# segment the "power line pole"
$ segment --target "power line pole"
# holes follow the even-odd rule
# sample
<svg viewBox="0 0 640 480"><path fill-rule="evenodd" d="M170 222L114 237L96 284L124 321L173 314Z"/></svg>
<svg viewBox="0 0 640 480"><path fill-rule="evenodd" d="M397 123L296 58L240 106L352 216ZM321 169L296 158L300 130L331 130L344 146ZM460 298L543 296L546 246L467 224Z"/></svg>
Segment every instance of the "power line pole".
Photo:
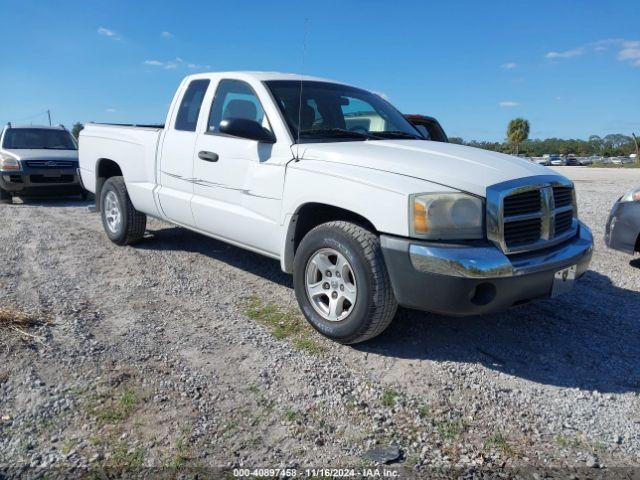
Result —
<svg viewBox="0 0 640 480"><path fill-rule="evenodd" d="M47 110L48 119L49 123L49 126L52 126L50 111L51 110Z"/></svg>

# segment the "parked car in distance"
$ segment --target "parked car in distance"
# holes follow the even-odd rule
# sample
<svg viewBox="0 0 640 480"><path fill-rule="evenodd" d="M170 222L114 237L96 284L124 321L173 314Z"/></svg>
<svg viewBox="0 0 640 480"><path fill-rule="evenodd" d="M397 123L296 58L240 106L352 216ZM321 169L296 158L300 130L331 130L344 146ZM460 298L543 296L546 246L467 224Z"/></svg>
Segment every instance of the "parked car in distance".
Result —
<svg viewBox="0 0 640 480"><path fill-rule="evenodd" d="M409 114L404 116L410 121L423 136L425 139L433 141L448 143L449 141L445 132L438 120L433 117L416 114Z"/></svg>
<svg viewBox="0 0 640 480"><path fill-rule="evenodd" d="M75 140L69 131L62 126L53 127L43 126L13 126L8 123L0 135L0 201L10 201L13 195L70 194L79 194L86 199L87 192L80 186L78 172L78 152Z"/></svg>
<svg viewBox="0 0 640 480"><path fill-rule="evenodd" d="M549 157L533 157L532 160L535 163L539 165L545 166L549 166L550 164Z"/></svg>
<svg viewBox="0 0 640 480"><path fill-rule="evenodd" d="M620 156L616 157L612 157L611 159L611 163L620 165L634 163L635 159L625 156Z"/></svg>
<svg viewBox="0 0 640 480"><path fill-rule="evenodd" d="M565 159L565 164L568 166L579 166L580 164L580 162L578 158L574 155L567 155Z"/></svg>
<svg viewBox="0 0 640 480"><path fill-rule="evenodd" d="M610 248L632 254L636 252L640 252L640 187L629 190L620 197L613 206L609 215L605 231L605 243Z"/></svg>
<svg viewBox="0 0 640 480"><path fill-rule="evenodd" d="M549 164L552 166L562 166L566 165L566 161L565 158L560 155L552 155L548 157Z"/></svg>
<svg viewBox="0 0 640 480"><path fill-rule="evenodd" d="M539 298L549 298L566 292L587 269L592 253L593 235L578 219L574 187L570 180L544 167L507 155L450 143L426 141L400 112L379 96L362 89L322 79L256 71L193 74L182 81L169 108L164 127L87 124L80 134L80 164L83 183L95 194L107 238L120 246L143 240L148 215L279 260L283 271L292 274L296 298L305 317L316 330L340 343L358 343L380 334L392 321L398 305L450 315L474 315L498 311Z"/></svg>

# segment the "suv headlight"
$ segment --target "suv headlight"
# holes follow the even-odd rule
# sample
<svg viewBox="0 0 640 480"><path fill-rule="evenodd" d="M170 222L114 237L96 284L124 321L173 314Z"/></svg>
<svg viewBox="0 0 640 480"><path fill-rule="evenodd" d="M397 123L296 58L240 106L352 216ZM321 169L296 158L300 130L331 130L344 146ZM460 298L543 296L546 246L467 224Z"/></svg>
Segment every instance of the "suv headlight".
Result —
<svg viewBox="0 0 640 480"><path fill-rule="evenodd" d="M640 201L640 188L636 188L628 191L621 197L619 201L622 202L627 202Z"/></svg>
<svg viewBox="0 0 640 480"><path fill-rule="evenodd" d="M19 160L13 157L6 154L0 154L0 170L7 171L19 171L21 168Z"/></svg>
<svg viewBox="0 0 640 480"><path fill-rule="evenodd" d="M462 193L430 193L428 194L418 194L410 196L410 228L411 236L434 240L457 239L483 239L484 204L481 198Z"/></svg>

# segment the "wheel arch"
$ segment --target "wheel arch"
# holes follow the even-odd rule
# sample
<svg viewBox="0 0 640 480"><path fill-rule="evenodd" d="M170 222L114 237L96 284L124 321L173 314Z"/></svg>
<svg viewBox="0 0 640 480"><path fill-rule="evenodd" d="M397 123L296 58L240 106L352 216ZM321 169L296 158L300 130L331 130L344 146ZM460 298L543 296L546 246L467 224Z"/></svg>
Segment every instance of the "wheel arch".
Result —
<svg viewBox="0 0 640 480"><path fill-rule="evenodd" d="M293 262L296 251L302 239L310 230L321 224L336 220L348 221L358 225L376 234L379 233L374 224L365 216L357 212L330 204L322 202L308 202L299 206L296 210L294 214L289 217L289 221L287 226L284 250L281 262L282 270L288 273L293 273Z"/></svg>
<svg viewBox="0 0 640 480"><path fill-rule="evenodd" d="M101 191L106 181L110 178L116 176L123 176L123 171L119 164L114 160L107 158L101 158L96 161L96 167L95 169L96 175L95 196L96 210L100 212L101 206Z"/></svg>

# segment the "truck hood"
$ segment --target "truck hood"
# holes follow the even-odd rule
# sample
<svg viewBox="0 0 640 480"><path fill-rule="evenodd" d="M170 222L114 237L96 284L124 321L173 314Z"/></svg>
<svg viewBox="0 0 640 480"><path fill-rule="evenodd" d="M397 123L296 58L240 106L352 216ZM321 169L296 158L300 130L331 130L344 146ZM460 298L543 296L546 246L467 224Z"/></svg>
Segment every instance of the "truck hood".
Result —
<svg viewBox="0 0 640 480"><path fill-rule="evenodd" d="M43 149L3 149L2 151L11 155L20 160L63 160L78 161L78 150L65 150Z"/></svg>
<svg viewBox="0 0 640 480"><path fill-rule="evenodd" d="M517 157L475 148L455 144L416 140L375 140L371 141L316 143L299 145L302 159L316 160L350 165L418 178L484 197L488 186L508 180L532 176L555 174L550 169Z"/></svg>

